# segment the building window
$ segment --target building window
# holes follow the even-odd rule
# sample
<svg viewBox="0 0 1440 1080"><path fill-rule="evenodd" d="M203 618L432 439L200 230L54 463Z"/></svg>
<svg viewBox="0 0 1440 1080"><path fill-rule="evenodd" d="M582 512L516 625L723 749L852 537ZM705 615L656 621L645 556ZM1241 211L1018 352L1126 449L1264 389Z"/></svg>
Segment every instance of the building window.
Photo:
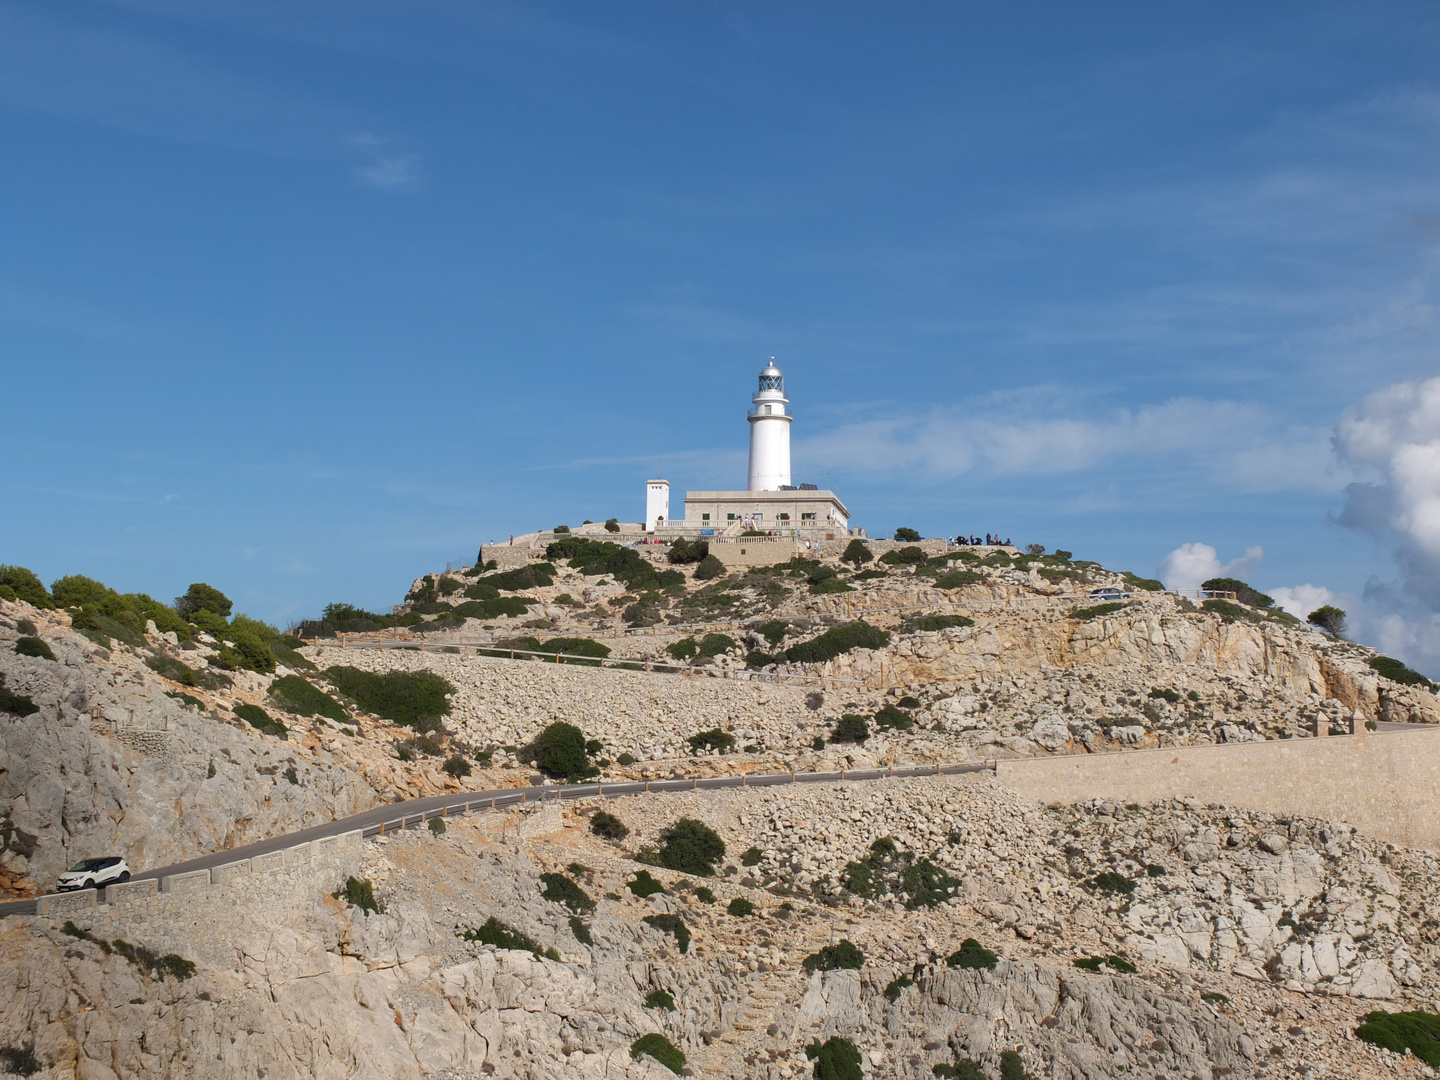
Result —
<svg viewBox="0 0 1440 1080"><path fill-rule="evenodd" d="M703 513L701 516L703 521L709 521L712 516L708 513Z"/></svg>
<svg viewBox="0 0 1440 1080"><path fill-rule="evenodd" d="M736 513L726 513L727 520L731 521L736 520Z"/></svg>
<svg viewBox="0 0 1440 1080"><path fill-rule="evenodd" d="M779 520L786 521L790 520L790 514L786 513L779 514Z"/></svg>
<svg viewBox="0 0 1440 1080"><path fill-rule="evenodd" d="M763 519L763 513L757 513L752 514L753 520L759 521Z"/></svg>
<svg viewBox="0 0 1440 1080"><path fill-rule="evenodd" d="M801 521L813 521L817 520L817 513L801 513Z"/></svg>

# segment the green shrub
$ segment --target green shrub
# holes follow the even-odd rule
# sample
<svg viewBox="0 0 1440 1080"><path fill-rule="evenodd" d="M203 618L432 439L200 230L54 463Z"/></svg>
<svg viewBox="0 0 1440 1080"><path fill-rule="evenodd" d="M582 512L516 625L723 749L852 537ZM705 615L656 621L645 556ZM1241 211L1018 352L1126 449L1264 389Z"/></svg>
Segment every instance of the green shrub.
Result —
<svg viewBox="0 0 1440 1080"><path fill-rule="evenodd" d="M957 614L939 615L919 616L909 621L907 629L911 631L921 631L932 632L957 627L970 627L975 625L972 618Z"/></svg>
<svg viewBox="0 0 1440 1080"><path fill-rule="evenodd" d="M685 1065L686 1059L685 1054L672 1044L669 1039L659 1033L650 1033L634 1041L630 1049L632 1059L636 1059L643 1054L648 1055L675 1074L680 1074Z"/></svg>
<svg viewBox="0 0 1440 1080"><path fill-rule="evenodd" d="M549 563L537 563L502 572L489 574L478 579L475 585L483 585L501 592L514 592L552 585L555 575L554 567Z"/></svg>
<svg viewBox="0 0 1440 1080"><path fill-rule="evenodd" d="M1156 864L1148 864L1146 868L1147 875L1152 878L1165 876L1167 872L1163 866Z"/></svg>
<svg viewBox="0 0 1440 1080"><path fill-rule="evenodd" d="M663 989L656 989L644 998L644 1006L648 1008L654 1008L672 1012L676 1010L676 1006L673 996Z"/></svg>
<svg viewBox="0 0 1440 1080"><path fill-rule="evenodd" d="M933 907L948 900L962 882L926 858L921 858L900 873L900 892L906 896L906 907L913 910L922 907Z"/></svg>
<svg viewBox="0 0 1440 1080"><path fill-rule="evenodd" d="M0 564L0 583L12 589L18 599L35 607L43 609L53 608L55 604L53 598L37 575L25 567Z"/></svg>
<svg viewBox="0 0 1440 1080"><path fill-rule="evenodd" d="M688 660L697 655L700 647L693 636L681 639L666 646L666 650L674 659L682 661Z"/></svg>
<svg viewBox="0 0 1440 1080"><path fill-rule="evenodd" d="M813 1075L814 1080L862 1080L863 1074L860 1052L853 1042L842 1037L832 1036L823 1043L815 1042L805 1046L806 1057L814 1062Z"/></svg>
<svg viewBox="0 0 1440 1080"><path fill-rule="evenodd" d="M539 876L544 887L541 894L544 899L551 902L563 904L576 914L583 914L594 910L596 905L594 900L589 897L580 886L571 879L558 873L546 873Z"/></svg>
<svg viewBox="0 0 1440 1080"><path fill-rule="evenodd" d="M619 765L626 767L634 765L637 761L636 757L628 752L623 752L617 756L616 760Z"/></svg>
<svg viewBox="0 0 1440 1080"><path fill-rule="evenodd" d="M677 915L666 913L644 916L641 921L662 932L669 933L675 938L678 950L682 954L687 953L691 938L691 934L686 925Z"/></svg>
<svg viewBox="0 0 1440 1080"><path fill-rule="evenodd" d="M702 657L712 657L724 654L728 651L737 648L737 644L735 640L727 635L720 633L708 633L700 641L698 647L698 655Z"/></svg>
<svg viewBox="0 0 1440 1080"><path fill-rule="evenodd" d="M457 780L471 775L473 770L471 765L464 757L456 755L448 757L441 767L444 772Z"/></svg>
<svg viewBox="0 0 1440 1080"><path fill-rule="evenodd" d="M340 692L353 700L365 711L420 731L430 731L438 727L440 717L449 714L451 707L448 697L455 692L454 686L444 678L430 671L373 673L346 666L333 666L325 670L325 675Z"/></svg>
<svg viewBox="0 0 1440 1080"><path fill-rule="evenodd" d="M733 898L727 907L727 913L732 916L741 917L746 917L753 916L756 910L754 904L746 898L740 897Z"/></svg>
<svg viewBox="0 0 1440 1080"><path fill-rule="evenodd" d="M225 618L231 614L233 605L231 600L216 588L204 583L195 583L190 585L186 593L175 599L175 609L180 615L188 617L199 611L208 611Z"/></svg>
<svg viewBox="0 0 1440 1080"><path fill-rule="evenodd" d="M1400 661L1387 656L1378 655L1370 659L1369 666L1380 675L1395 682L1405 685L1417 685L1431 690L1435 685L1428 678L1413 670Z"/></svg>
<svg viewBox="0 0 1440 1080"><path fill-rule="evenodd" d="M1202 590L1233 592L1238 603L1257 608L1271 608L1274 604L1273 598L1260 592L1241 580L1230 578L1214 578L1203 582L1201 586Z"/></svg>
<svg viewBox="0 0 1440 1080"><path fill-rule="evenodd" d="M286 740L288 729L281 721L272 718L262 707L252 704L241 704L235 706L233 711L236 716L262 732Z"/></svg>
<svg viewBox="0 0 1440 1080"><path fill-rule="evenodd" d="M3 1063L6 1072L25 1077L31 1076L45 1067L35 1055L32 1043L19 1046L11 1046L0 1049L0 1063Z"/></svg>
<svg viewBox="0 0 1440 1080"><path fill-rule="evenodd" d="M427 826L433 835L438 836L443 835L447 830L446 820L440 816L435 816L427 819Z"/></svg>
<svg viewBox="0 0 1440 1080"><path fill-rule="evenodd" d="M763 859L763 852L760 848L752 846L742 855L741 864L746 867L752 867L758 865Z"/></svg>
<svg viewBox="0 0 1440 1080"><path fill-rule="evenodd" d="M691 541L683 538L674 541L667 556L670 563L680 565L699 563L709 554L709 543L704 540Z"/></svg>
<svg viewBox="0 0 1440 1080"><path fill-rule="evenodd" d="M984 583L988 580L984 574L976 571L968 570L953 570L937 578L933 587L944 590L954 590L965 586Z"/></svg>
<svg viewBox="0 0 1440 1080"><path fill-rule="evenodd" d="M1078 968L1098 973L1104 966L1117 973L1126 974L1134 974L1137 970L1136 966L1125 958L1115 955L1107 956L1094 956L1083 958L1076 958L1072 963Z"/></svg>
<svg viewBox="0 0 1440 1080"><path fill-rule="evenodd" d="M877 877L875 870L868 860L849 862L841 872L840 878L842 886L851 893L862 898L875 898L884 888L883 879Z"/></svg>
<svg viewBox="0 0 1440 1080"><path fill-rule="evenodd" d="M572 915L568 918L568 923L573 935L579 943L588 946L594 946L593 937L588 927L580 917Z"/></svg>
<svg viewBox="0 0 1440 1080"><path fill-rule="evenodd" d="M1121 603L1111 602L1083 608L1077 609L1070 614L1070 618L1079 621L1087 621L1113 614L1119 611L1125 606Z"/></svg>
<svg viewBox="0 0 1440 1080"><path fill-rule="evenodd" d="M983 970L993 969L999 962L998 954L981 946L979 942L972 938L967 938L962 943L961 947L947 958L947 965L953 968Z"/></svg>
<svg viewBox="0 0 1440 1080"><path fill-rule="evenodd" d="M1001 1052L1000 1069L1000 1080L1033 1080L1032 1076L1025 1069L1022 1057L1017 1051L1009 1050Z"/></svg>
<svg viewBox="0 0 1440 1080"><path fill-rule="evenodd" d="M830 744L841 743L863 743L871 736L867 720L861 716L850 714L844 714L836 724L829 739Z"/></svg>
<svg viewBox="0 0 1440 1080"><path fill-rule="evenodd" d="M276 661L268 643L269 638L278 636L278 632L265 624L242 615L236 615L226 630L219 635L221 643L216 661L220 666L233 670L248 670L263 674L270 674L275 671Z"/></svg>
<svg viewBox="0 0 1440 1080"><path fill-rule="evenodd" d="M571 567L588 576L608 575L632 589L657 588L660 579L653 566L636 551L607 541L597 541L578 536L560 538L546 547L546 558L552 560L568 560Z"/></svg>
<svg viewBox="0 0 1440 1080"><path fill-rule="evenodd" d="M5 675L0 672L0 711L19 717L29 716L39 711L39 707L35 705L30 697L10 691L5 687Z"/></svg>
<svg viewBox="0 0 1440 1080"><path fill-rule="evenodd" d="M465 588L463 595L466 599L482 601L498 599L500 594L498 589L494 585L483 582L476 582Z"/></svg>
<svg viewBox="0 0 1440 1080"><path fill-rule="evenodd" d="M161 979L168 976L182 982L196 974L196 964L174 953L159 955L145 947L132 945L124 940L117 938L110 942L114 952L122 956L138 969L154 978Z"/></svg>
<svg viewBox="0 0 1440 1080"><path fill-rule="evenodd" d="M727 572L723 563L713 554L707 554L699 563L693 576L698 580L706 581L721 577Z"/></svg>
<svg viewBox="0 0 1440 1080"><path fill-rule="evenodd" d="M830 578L812 585L810 591L812 595L823 595L855 591L853 586L838 578Z"/></svg>
<svg viewBox="0 0 1440 1080"><path fill-rule="evenodd" d="M907 975L902 975L889 982L884 991L884 997L892 1003L897 1002L901 996L904 989L914 985L913 979Z"/></svg>
<svg viewBox="0 0 1440 1080"><path fill-rule="evenodd" d="M901 697L897 703L897 706L902 709L917 709L921 707L921 701L915 697L910 695L906 695Z"/></svg>
<svg viewBox="0 0 1440 1080"><path fill-rule="evenodd" d="M1402 1055L1408 1051L1431 1067L1440 1067L1440 1015L1421 1011L1391 1013L1384 1011L1372 1011L1366 1015L1364 1022L1356 1030L1356 1034L1361 1040Z"/></svg>
<svg viewBox="0 0 1440 1080"><path fill-rule="evenodd" d="M951 1080L990 1080L982 1069L972 1058L958 1059L954 1065L943 1063L935 1064L932 1068L933 1075Z"/></svg>
<svg viewBox="0 0 1440 1080"><path fill-rule="evenodd" d="M805 958L802 962L802 969L808 972L847 969L858 969L862 967L865 959L862 951L847 939L842 939L838 943L825 947Z"/></svg>
<svg viewBox="0 0 1440 1080"><path fill-rule="evenodd" d="M292 674L274 680L270 686L268 694L294 714L304 717L320 715L344 724L354 724L353 720L338 701L303 678Z"/></svg>
<svg viewBox="0 0 1440 1080"><path fill-rule="evenodd" d="M480 928L462 932L458 936L465 940L493 946L500 949L531 952L535 956L558 960L558 954L553 947L543 948L531 938L503 923L492 915Z"/></svg>
<svg viewBox="0 0 1440 1080"><path fill-rule="evenodd" d="M628 829L619 818L607 811L600 810L591 817L590 826L591 832L595 835L608 841L617 842L624 839L629 833Z"/></svg>
<svg viewBox="0 0 1440 1080"><path fill-rule="evenodd" d="M604 527L607 532L612 533L618 533L620 530L620 526L617 518L612 517L604 522Z"/></svg>
<svg viewBox="0 0 1440 1080"><path fill-rule="evenodd" d="M1204 611L1216 614L1226 623L1232 623L1238 621L1257 623L1263 621L1264 617L1261 613L1228 600L1218 599L1209 599L1202 602L1201 607Z"/></svg>
<svg viewBox="0 0 1440 1080"><path fill-rule="evenodd" d="M840 560L858 568L865 563L872 561L874 557L867 544L858 538L851 540L840 556Z"/></svg>
<svg viewBox="0 0 1440 1080"><path fill-rule="evenodd" d="M562 721L556 721L547 726L534 740L527 749L528 757L533 760L542 774L548 777L572 782L594 775L595 770L590 766L585 745L585 737L578 727Z"/></svg>
<svg viewBox="0 0 1440 1080"><path fill-rule="evenodd" d="M660 834L661 846L658 853L659 865L674 870L700 876L711 876L714 872L714 864L723 858L726 850L724 842L715 830L695 819L686 817L678 820Z"/></svg>
<svg viewBox="0 0 1440 1080"><path fill-rule="evenodd" d="M50 590L56 604L61 607L70 608L99 603L107 599L110 590L100 582L83 575L68 575L53 582Z"/></svg>
<svg viewBox="0 0 1440 1080"><path fill-rule="evenodd" d="M788 661L802 663L821 663L858 648L877 649L889 644L890 634L861 621L836 626L813 639L793 645L782 654Z"/></svg>
<svg viewBox="0 0 1440 1080"><path fill-rule="evenodd" d="M570 657L579 656L599 660L608 657L611 651L609 647L592 639L572 637L556 637L537 645L537 651ZM574 660L567 659L565 663L578 663Z"/></svg>
<svg viewBox="0 0 1440 1080"><path fill-rule="evenodd" d="M881 731L892 730L908 730L914 726L913 718L907 713L893 705L888 704L874 714L877 730Z"/></svg>
<svg viewBox="0 0 1440 1080"><path fill-rule="evenodd" d="M759 650L751 650L746 653L745 664L747 669L758 670L762 669L778 662L781 658Z"/></svg>
<svg viewBox="0 0 1440 1080"><path fill-rule="evenodd" d="M645 898L653 894L666 892L665 887L646 870L642 869L638 871L634 880L626 883L626 887L636 896L640 898Z"/></svg>
<svg viewBox="0 0 1440 1080"><path fill-rule="evenodd" d="M19 655L45 659L54 661L56 657L46 642L38 636L18 636L14 646L14 652Z"/></svg>
<svg viewBox="0 0 1440 1080"><path fill-rule="evenodd" d="M896 528L893 538L896 541L908 543L917 542L922 539L921 535L917 531L912 528L904 527Z"/></svg>
<svg viewBox="0 0 1440 1080"><path fill-rule="evenodd" d="M705 751L716 750L723 752L727 752L733 749L736 740L733 736L717 728L701 732L686 739L690 746L692 755Z"/></svg>
<svg viewBox="0 0 1440 1080"><path fill-rule="evenodd" d="M1084 884L1091 889L1110 893L1130 894L1135 890L1135 881L1115 871L1107 871L1099 874Z"/></svg>
<svg viewBox="0 0 1440 1080"><path fill-rule="evenodd" d="M694 891L694 895L696 899L707 904L715 902L715 897L712 890L705 886L699 886Z"/></svg>
<svg viewBox="0 0 1440 1080"><path fill-rule="evenodd" d="M880 556L879 562L888 565L919 565L926 562L927 558L923 550L916 546L908 546L897 549L893 549Z"/></svg>
<svg viewBox="0 0 1440 1080"><path fill-rule="evenodd" d="M342 899L348 904L369 913L383 913L385 909L377 900L374 894L373 883L368 879L359 879L350 875L344 887L332 895L338 899Z"/></svg>

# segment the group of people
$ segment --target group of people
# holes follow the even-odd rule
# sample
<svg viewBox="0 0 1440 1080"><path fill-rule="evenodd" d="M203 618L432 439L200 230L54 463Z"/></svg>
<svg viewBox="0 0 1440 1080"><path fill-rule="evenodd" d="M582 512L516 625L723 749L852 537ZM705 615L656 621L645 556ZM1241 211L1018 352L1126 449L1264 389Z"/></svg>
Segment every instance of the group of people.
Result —
<svg viewBox="0 0 1440 1080"><path fill-rule="evenodd" d="M954 543L964 546L1012 546L1009 537L1003 540L997 535L986 533L982 541L980 537L960 535L955 538Z"/></svg>

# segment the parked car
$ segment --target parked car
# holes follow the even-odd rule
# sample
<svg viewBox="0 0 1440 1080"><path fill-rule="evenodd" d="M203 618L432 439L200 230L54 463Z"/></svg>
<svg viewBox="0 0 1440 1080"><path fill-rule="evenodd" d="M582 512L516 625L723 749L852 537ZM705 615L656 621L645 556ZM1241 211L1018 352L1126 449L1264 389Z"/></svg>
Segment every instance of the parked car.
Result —
<svg viewBox="0 0 1440 1080"><path fill-rule="evenodd" d="M1098 603L1129 601L1132 594L1113 587L1102 587L1090 591L1087 595L1089 599Z"/></svg>
<svg viewBox="0 0 1440 1080"><path fill-rule="evenodd" d="M110 884L127 882L130 878L130 869L123 857L111 856L87 859L78 863L59 877L56 888L60 892L94 888Z"/></svg>

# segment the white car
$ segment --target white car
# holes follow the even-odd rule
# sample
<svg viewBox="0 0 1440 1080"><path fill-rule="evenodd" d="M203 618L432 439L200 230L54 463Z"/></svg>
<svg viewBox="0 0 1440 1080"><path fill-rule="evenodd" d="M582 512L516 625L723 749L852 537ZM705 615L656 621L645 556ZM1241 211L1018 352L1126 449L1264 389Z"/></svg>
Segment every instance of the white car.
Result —
<svg viewBox="0 0 1440 1080"><path fill-rule="evenodd" d="M120 857L111 856L87 859L78 863L59 877L56 888L60 892L94 888L110 884L127 882L130 878L130 870L125 860Z"/></svg>
<svg viewBox="0 0 1440 1080"><path fill-rule="evenodd" d="M1103 587L1092 590L1088 593L1088 599L1103 602L1129 601L1132 594L1113 587Z"/></svg>

